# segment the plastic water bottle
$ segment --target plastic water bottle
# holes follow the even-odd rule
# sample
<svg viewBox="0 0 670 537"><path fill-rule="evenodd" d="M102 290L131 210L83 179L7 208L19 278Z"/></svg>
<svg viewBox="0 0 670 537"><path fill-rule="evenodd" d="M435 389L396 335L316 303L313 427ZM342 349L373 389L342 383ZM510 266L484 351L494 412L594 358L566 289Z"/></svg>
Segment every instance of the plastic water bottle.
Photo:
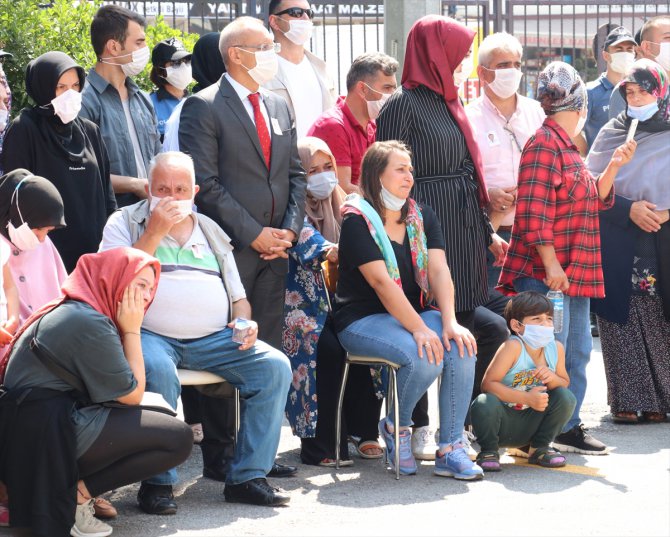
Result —
<svg viewBox="0 0 670 537"><path fill-rule="evenodd" d="M564 297L563 293L559 290L550 290L546 296L553 304L554 311L553 315L554 333L558 333L562 331L563 325L563 307Z"/></svg>

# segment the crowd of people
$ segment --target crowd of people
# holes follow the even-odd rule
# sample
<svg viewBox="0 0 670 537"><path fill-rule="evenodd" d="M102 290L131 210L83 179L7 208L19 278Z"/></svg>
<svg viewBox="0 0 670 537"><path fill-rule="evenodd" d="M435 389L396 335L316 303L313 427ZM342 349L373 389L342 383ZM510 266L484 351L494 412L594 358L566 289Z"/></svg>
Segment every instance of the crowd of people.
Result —
<svg viewBox="0 0 670 537"><path fill-rule="evenodd" d="M618 422L665 421L670 410L670 284L670 193L659 170L670 168L670 18L662 15L646 21L636 38L620 26L609 31L601 52L608 69L588 87L570 64L552 61L539 74L535 100L517 94L523 74L523 49L516 37L506 33L489 34L478 46L477 68L482 95L464 107L458 88L472 72L474 31L454 19L436 15L422 17L410 28L399 89L396 59L373 51L355 58L347 75L345 95L338 97L326 64L307 49L314 13L306 0L271 0L268 30L259 19L239 16L218 33L203 34L191 52L175 37L147 48L144 17L114 4L99 8L89 33L97 62L88 73L63 51L46 52L26 65L26 91L34 103L8 122L11 94L0 70L0 261L0 525L29 526L36 535L106 536L117 510L100 494L139 481L138 507L153 515L176 514L177 467L189 456L194 442L201 443L204 477L224 482L225 501L270 506L289 505L291 496L266 479L294 476L299 468L275 462L284 416L299 439L301 463L326 467L354 465L348 446L362 459L384 458L404 476L419 472L417 460L434 460L434 475L474 481L501 469L500 448L546 468L566 465L565 452L604 456L610 449L586 430L579 413L587 389L586 367L592 350L590 308L598 317L612 418ZM337 403L346 353L383 358L397 367L398 414L380 415L388 381L382 368L352 365L339 425ZM214 373L227 381L211 389L181 389L177 368ZM428 422L428 388L438 379L439 433ZM151 60L154 92L147 96L132 80ZM554 305L547 292L563 292L562 323L554 331ZM242 402L237 432L235 406L228 385L235 388ZM175 417L181 395L185 420ZM336 449L336 428L344 431Z"/></svg>

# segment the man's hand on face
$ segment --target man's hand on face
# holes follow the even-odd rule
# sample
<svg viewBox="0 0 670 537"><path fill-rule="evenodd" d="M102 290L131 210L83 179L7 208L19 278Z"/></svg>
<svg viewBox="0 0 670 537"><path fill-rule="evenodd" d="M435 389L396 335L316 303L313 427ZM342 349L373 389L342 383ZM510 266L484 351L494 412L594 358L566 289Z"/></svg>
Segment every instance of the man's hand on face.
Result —
<svg viewBox="0 0 670 537"><path fill-rule="evenodd" d="M147 226L147 232L163 237L167 235L175 224L183 220L183 216L180 212L177 202L173 197L168 196L161 199L150 214L149 220Z"/></svg>

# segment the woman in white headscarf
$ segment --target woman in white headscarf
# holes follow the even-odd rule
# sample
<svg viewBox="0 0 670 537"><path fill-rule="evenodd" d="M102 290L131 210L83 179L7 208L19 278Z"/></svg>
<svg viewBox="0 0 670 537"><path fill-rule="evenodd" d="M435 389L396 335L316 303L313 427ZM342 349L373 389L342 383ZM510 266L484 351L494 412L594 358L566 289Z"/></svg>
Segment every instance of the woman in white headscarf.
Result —
<svg viewBox="0 0 670 537"><path fill-rule="evenodd" d="M592 301L591 307L597 315L608 388L608 398L614 421L632 423L645 419L652 422L663 422L670 411L670 283L670 191L667 180L667 171L670 167L670 87L666 71L652 60L644 59L637 61L618 87L627 104L626 110L605 125L596 139L586 161L587 166L593 174L601 172L615 150L626 138L634 118L638 120L635 138L638 148L630 163L620 171L615 180L616 200L612 210L600 214L602 258L605 287L605 298Z"/></svg>

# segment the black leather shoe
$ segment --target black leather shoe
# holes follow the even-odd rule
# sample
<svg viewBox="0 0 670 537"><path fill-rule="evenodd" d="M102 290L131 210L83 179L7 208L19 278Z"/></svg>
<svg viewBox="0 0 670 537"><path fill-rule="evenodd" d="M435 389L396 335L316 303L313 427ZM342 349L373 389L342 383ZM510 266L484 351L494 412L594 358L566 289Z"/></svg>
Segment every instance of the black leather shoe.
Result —
<svg viewBox="0 0 670 537"><path fill-rule="evenodd" d="M177 504L174 499L172 485L157 485L142 483L139 491L137 497L138 502L141 509L148 514L165 515L172 515L177 513Z"/></svg>
<svg viewBox="0 0 670 537"><path fill-rule="evenodd" d="M222 464L217 465L203 466L203 477L221 482L225 482L227 475L228 465Z"/></svg>
<svg viewBox="0 0 670 537"><path fill-rule="evenodd" d="M285 465L275 462L271 470L267 475L268 477L279 478L293 477L297 474L298 468L294 466Z"/></svg>
<svg viewBox="0 0 670 537"><path fill-rule="evenodd" d="M236 503L243 503L266 506L279 506L288 504L290 501L290 496L280 489L272 486L263 478L258 478L234 485L227 484L224 489L224 497L227 502Z"/></svg>

